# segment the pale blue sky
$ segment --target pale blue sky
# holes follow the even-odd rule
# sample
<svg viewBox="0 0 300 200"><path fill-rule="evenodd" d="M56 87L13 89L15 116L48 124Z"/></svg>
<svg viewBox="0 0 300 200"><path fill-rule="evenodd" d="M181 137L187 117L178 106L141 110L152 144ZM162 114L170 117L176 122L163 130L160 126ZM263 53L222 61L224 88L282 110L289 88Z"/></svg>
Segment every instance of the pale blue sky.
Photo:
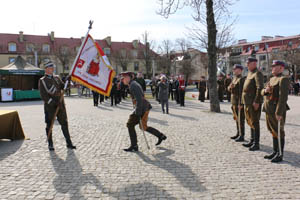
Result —
<svg viewBox="0 0 300 200"><path fill-rule="evenodd" d="M91 18L95 21L91 34L94 38L101 39L111 35L113 41L130 41L141 38L141 34L146 30L150 33L150 37L158 42L164 39L176 40L176 38L185 37L186 27L193 23L189 9L183 10L173 15L168 19L158 16L155 12L159 7L155 0L129 0L125 1L121 0L50 0L6 0L1 2L1 8L0 16L1 20L0 33L17 33L21 30L26 34L30 34L47 35L50 31L55 31L55 36L60 37L81 37L87 32L88 22ZM300 34L300 0L239 0L231 9L234 15L238 15L238 20L234 31L236 39L246 39L250 41L260 40L262 35L281 35L286 36Z"/></svg>

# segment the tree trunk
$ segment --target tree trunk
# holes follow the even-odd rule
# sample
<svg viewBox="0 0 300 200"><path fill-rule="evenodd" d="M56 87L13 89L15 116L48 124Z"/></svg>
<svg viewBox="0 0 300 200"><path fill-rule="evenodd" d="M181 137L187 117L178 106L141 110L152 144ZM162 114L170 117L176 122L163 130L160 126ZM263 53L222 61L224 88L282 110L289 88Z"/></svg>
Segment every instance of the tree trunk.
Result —
<svg viewBox="0 0 300 200"><path fill-rule="evenodd" d="M217 70L216 61L217 57L216 56L217 52L216 45L216 37L217 33L215 21L214 16L213 0L206 0L207 18L206 17L207 22L208 42L208 72L209 78L208 78L210 105L210 111L215 112L220 112L220 107L217 90Z"/></svg>

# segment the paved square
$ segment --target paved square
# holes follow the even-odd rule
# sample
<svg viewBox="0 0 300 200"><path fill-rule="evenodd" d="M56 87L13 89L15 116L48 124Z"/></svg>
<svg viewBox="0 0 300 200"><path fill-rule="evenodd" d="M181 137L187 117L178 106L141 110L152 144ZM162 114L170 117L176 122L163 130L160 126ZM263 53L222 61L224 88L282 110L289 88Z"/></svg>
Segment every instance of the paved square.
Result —
<svg viewBox="0 0 300 200"><path fill-rule="evenodd" d="M125 124L132 109L131 100L124 101L117 107L111 107L108 101L96 108L92 106L92 99L86 99L75 97L66 98L66 102L69 121L70 133L77 150L72 151L67 149L60 127L56 124L54 128L54 137L55 152L49 152L47 147L42 102L38 101L10 103L0 103L0 109L18 110L25 133L31 140L19 141L0 141L0 199L11 199L15 200L34 199L181 199L300 199L300 137L299 133L300 123L300 97L289 97L289 104L292 110L287 113L285 161L279 164L273 164L263 158L264 154L272 152L272 143L271 134L267 131L264 113L261 120L261 150L256 152L250 152L239 143L232 141L229 137L235 134L235 125L232 117L229 103L222 103L221 108L223 112L219 114L209 112L209 102L186 101L186 107L180 107L172 102L170 106L170 115L162 114L159 104L151 100L153 108L149 116L149 125L157 128L169 137L159 147L155 147L156 137L146 134L152 150L148 151L140 130L136 127L140 149L140 153L128 153L121 150L129 145L129 135ZM249 129L246 125L246 137L249 138Z"/></svg>

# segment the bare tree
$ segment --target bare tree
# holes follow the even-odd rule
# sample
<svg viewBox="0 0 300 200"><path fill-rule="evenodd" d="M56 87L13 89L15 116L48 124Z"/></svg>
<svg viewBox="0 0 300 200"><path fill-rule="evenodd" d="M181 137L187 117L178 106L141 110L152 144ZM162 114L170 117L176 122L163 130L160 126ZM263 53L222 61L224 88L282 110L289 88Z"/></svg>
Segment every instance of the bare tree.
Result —
<svg viewBox="0 0 300 200"><path fill-rule="evenodd" d="M292 48L292 46L287 45L284 50L279 51L276 53L272 53L269 63L272 63L272 60L282 60L286 62L288 66L289 73L293 75L294 80L298 79L297 78L297 73L300 69L300 49L298 48ZM271 72L272 71L268 72L271 73Z"/></svg>
<svg viewBox="0 0 300 200"><path fill-rule="evenodd" d="M54 49L54 54L61 64L62 66L62 73L65 74L65 70L68 70L70 68L70 64L71 64L76 54L75 50L74 50L70 48L66 45L63 45L59 47Z"/></svg>
<svg viewBox="0 0 300 200"><path fill-rule="evenodd" d="M142 40L141 40L144 45L140 45L140 51L142 51L141 56L142 54L142 59L144 63L146 70L146 77L148 78L152 77L151 76L152 63L156 56L153 50L155 45L153 40L150 40L149 36L149 32L145 31L142 35Z"/></svg>
<svg viewBox="0 0 300 200"><path fill-rule="evenodd" d="M25 54L27 56L31 56L33 59L34 62L36 58L37 60L37 66L35 67L40 67L40 66L44 61L45 58L49 59L50 53L50 51L43 51L42 46L42 45L35 44L35 45L30 48L26 49ZM32 63L30 64L34 64L36 63Z"/></svg>
<svg viewBox="0 0 300 200"><path fill-rule="evenodd" d="M132 58L132 57L129 51L125 49L121 49L119 50L114 52L112 56L112 57L115 61L117 65L121 66L122 70L123 71L127 71L128 64L129 64Z"/></svg>
<svg viewBox="0 0 300 200"><path fill-rule="evenodd" d="M213 112L220 112L220 106L218 98L217 87L217 82L216 78L217 72L217 63L216 65L217 57L217 52L218 48L217 39L218 29L216 21L226 14L229 14L228 6L232 5L233 0L157 0L161 7L157 13L167 18L172 14L176 13L180 9L184 7L190 7L192 10L192 18L197 22L201 22L205 24L207 34L200 38L198 38L201 45L201 40L207 44L201 46L206 46L208 54L208 75L209 73L208 83L210 95L210 110Z"/></svg>
<svg viewBox="0 0 300 200"><path fill-rule="evenodd" d="M173 45L171 41L169 40L163 40L161 45L159 46L159 50L161 54L161 55L157 60L158 68L165 74L170 75L171 71L172 61L171 56L171 52L173 49Z"/></svg>

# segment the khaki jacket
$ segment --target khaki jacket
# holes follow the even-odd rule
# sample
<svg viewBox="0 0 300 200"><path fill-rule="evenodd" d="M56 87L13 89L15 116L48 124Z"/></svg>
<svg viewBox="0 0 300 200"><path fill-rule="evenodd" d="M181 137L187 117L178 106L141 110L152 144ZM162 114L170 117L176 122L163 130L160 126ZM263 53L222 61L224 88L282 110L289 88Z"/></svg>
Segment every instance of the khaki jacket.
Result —
<svg viewBox="0 0 300 200"><path fill-rule="evenodd" d="M242 103L245 105L252 105L255 101L255 103L262 104L263 99L261 93L262 88L263 90L263 74L259 71L256 68L253 72L249 71L243 86L242 99Z"/></svg>

